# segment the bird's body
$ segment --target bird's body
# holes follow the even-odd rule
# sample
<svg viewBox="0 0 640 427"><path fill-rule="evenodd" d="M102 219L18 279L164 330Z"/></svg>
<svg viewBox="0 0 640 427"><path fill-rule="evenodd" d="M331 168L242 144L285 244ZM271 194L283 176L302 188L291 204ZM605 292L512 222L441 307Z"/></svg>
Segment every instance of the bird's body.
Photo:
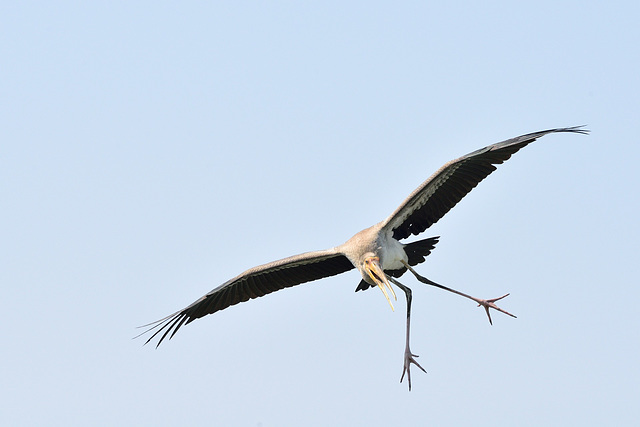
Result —
<svg viewBox="0 0 640 427"><path fill-rule="evenodd" d="M395 296L393 289L388 283L384 272L406 269L405 265L408 261L408 256L404 249L404 245L392 237L391 231L386 229L379 223L356 234L342 245L335 249L346 256L349 260L360 272L364 281L371 285L380 287L392 308L392 304L384 286Z"/></svg>
<svg viewBox="0 0 640 427"><path fill-rule="evenodd" d="M391 234L390 230L384 230L381 223L380 223L359 232L342 245L338 246L336 249L345 255L359 270L367 256L378 257L380 265L383 270L396 270L404 268L403 262L408 262L408 257L404 249L404 245L394 238ZM361 270L364 279L366 280L370 277Z"/></svg>
<svg viewBox="0 0 640 427"><path fill-rule="evenodd" d="M407 371L410 389L411 383L409 367L412 363L420 367L409 349L409 337L411 290L395 280L409 269L421 282L447 290L471 299L483 306L489 316L489 307L513 316L496 306L494 302L504 297L488 300L478 299L435 283L417 274L411 267L422 262L435 246L439 238L434 237L405 244L399 241L413 235L418 235L440 219L483 179L496 169L495 165L502 163L520 149L546 134L561 132L588 133L579 127L548 130L525 135L488 146L447 163L421 185L385 220L356 234L343 244L330 249L305 253L252 268L224 283L185 308L152 324L144 333L155 330L147 342L159 336L158 345L167 337L171 338L182 325L235 304L259 297L284 288L342 273L355 268L361 273L362 279L356 290L364 290L378 285L393 308L389 294L396 298L390 281L404 291L407 298L407 335L403 376Z"/></svg>

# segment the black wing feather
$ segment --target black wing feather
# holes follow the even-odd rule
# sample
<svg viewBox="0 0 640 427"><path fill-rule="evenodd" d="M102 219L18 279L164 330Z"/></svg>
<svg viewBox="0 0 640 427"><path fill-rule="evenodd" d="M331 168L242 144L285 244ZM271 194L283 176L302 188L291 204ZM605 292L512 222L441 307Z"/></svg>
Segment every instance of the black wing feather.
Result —
<svg viewBox="0 0 640 427"><path fill-rule="evenodd" d="M497 165L507 160L515 153L538 138L550 133L569 132L586 134L588 131L579 127L546 130L520 136L475 151L446 164L414 191L392 215L384 221L384 227L393 230L393 237L398 240L420 234L440 219L480 182L495 170Z"/></svg>
<svg viewBox="0 0 640 427"><path fill-rule="evenodd" d="M170 338L184 325L190 323L194 320L250 299L260 297L275 291L307 282L339 274L355 268L347 257L334 249L323 251L309 252L253 268L230 280L205 295L187 307L160 320L144 326L149 328L140 335L154 331L145 344L159 336L157 347L166 338Z"/></svg>

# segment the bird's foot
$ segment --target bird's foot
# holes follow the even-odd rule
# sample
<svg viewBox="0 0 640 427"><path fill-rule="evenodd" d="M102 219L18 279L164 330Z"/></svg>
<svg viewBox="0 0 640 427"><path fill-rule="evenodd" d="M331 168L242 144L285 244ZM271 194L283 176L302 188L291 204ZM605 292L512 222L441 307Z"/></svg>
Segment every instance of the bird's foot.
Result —
<svg viewBox="0 0 640 427"><path fill-rule="evenodd" d="M492 325L492 321L489 309L492 308L498 311L508 315L516 319L516 316L498 307L495 302L504 298L511 294L508 293L498 298L483 300L485 299L475 299L479 306L483 306L485 310L489 321Z"/></svg>
<svg viewBox="0 0 640 427"><path fill-rule="evenodd" d="M414 359L419 355L412 354L408 346L405 350L404 359L404 363L403 370L400 382L402 382L406 373L407 375L409 391L411 391L411 380L410 367L412 363L414 364L426 374L426 370Z"/></svg>

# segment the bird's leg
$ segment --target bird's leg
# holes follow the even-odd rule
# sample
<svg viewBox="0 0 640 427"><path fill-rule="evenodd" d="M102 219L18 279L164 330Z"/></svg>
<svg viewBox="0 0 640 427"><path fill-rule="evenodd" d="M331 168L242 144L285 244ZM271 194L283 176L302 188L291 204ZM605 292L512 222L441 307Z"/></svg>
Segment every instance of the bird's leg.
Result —
<svg viewBox="0 0 640 427"><path fill-rule="evenodd" d="M419 356L414 354L410 350L409 342L410 338L410 320L411 310L412 294L411 289L403 285L387 274L388 279L402 290L403 290L406 296L407 304L406 336L406 342L404 356L404 361L403 370L400 382L402 382L406 373L407 374L409 391L411 391L411 380L410 367L412 363L416 365L421 370L426 373L425 369L414 359Z"/></svg>
<svg viewBox="0 0 640 427"><path fill-rule="evenodd" d="M489 309L491 308L515 318L516 316L498 307L495 302L504 298L510 294L508 293L498 298L488 299L482 299L476 298L456 290L447 287L434 282L422 276L415 271L408 263L404 262L404 264L414 275L418 280L426 284L440 288L475 301L480 306L484 307L490 323L492 325L492 321Z"/></svg>

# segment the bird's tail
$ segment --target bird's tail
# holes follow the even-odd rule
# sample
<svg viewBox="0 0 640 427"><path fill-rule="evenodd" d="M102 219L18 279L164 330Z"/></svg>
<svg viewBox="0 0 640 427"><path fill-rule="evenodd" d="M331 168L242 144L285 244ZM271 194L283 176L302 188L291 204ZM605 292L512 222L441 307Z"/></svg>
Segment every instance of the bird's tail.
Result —
<svg viewBox="0 0 640 427"><path fill-rule="evenodd" d="M425 257L429 255L439 240L439 236L429 238L409 243L404 246L405 251L408 257L408 262L410 266L416 265L425 261Z"/></svg>

